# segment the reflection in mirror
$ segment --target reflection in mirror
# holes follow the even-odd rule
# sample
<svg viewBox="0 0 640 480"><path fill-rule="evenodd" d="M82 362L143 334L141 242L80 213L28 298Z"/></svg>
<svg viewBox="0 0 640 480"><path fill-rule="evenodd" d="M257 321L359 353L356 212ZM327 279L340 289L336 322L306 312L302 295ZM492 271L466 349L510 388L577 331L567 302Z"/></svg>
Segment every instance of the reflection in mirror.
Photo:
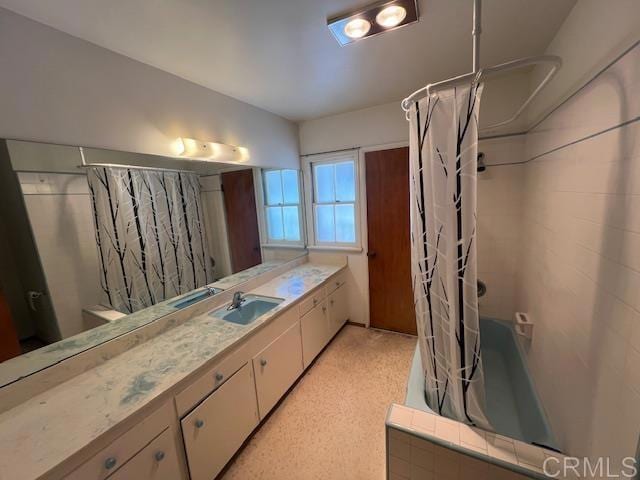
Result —
<svg viewBox="0 0 640 480"><path fill-rule="evenodd" d="M253 167L161 157L113 151L7 140L0 143L0 200L3 206L0 217L0 320L3 333L0 349L0 386L139 327L159 317L189 307L225 289L232 288L299 255L303 244L298 171L292 170L261 170ZM266 248L263 244L278 244L278 249ZM274 201L271 197L276 189L280 197ZM268 201L263 201L266 186Z"/></svg>

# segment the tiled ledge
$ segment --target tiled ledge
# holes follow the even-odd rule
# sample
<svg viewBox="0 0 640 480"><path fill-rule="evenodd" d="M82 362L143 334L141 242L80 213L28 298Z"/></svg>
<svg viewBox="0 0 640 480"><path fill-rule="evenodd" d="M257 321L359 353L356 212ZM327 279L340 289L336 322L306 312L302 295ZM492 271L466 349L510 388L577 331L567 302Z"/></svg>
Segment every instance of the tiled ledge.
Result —
<svg viewBox="0 0 640 480"><path fill-rule="evenodd" d="M460 422L393 403L389 409L386 422L387 438L387 468L389 480L489 480L499 480L550 479L542 471L543 462L550 456L562 459L562 455L516 440L469 426Z"/></svg>

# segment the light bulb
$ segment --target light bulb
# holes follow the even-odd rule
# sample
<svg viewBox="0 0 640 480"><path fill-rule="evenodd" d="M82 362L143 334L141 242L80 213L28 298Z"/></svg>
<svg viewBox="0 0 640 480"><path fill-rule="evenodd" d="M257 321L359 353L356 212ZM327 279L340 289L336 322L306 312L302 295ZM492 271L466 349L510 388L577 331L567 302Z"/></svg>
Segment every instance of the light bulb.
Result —
<svg viewBox="0 0 640 480"><path fill-rule="evenodd" d="M360 18L355 18L347 23L344 28L344 32L348 37L356 39L364 37L369 31L371 26L367 20Z"/></svg>
<svg viewBox="0 0 640 480"><path fill-rule="evenodd" d="M376 22L383 27L388 28L394 27L400 24L405 18L407 13L405 8L401 6L395 5L391 5L381 10L376 16Z"/></svg>

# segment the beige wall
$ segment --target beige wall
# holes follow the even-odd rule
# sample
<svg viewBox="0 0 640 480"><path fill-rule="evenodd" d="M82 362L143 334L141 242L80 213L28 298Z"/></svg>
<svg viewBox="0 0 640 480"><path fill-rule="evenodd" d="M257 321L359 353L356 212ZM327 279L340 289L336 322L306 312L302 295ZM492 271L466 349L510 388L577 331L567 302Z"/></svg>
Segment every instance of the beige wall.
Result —
<svg viewBox="0 0 640 480"><path fill-rule="evenodd" d="M640 45L588 85L527 136L527 156L530 160L524 168L524 194L522 208L522 249L518 271L517 309L528 312L535 324L534 338L529 351L529 363L537 388L562 448L571 455L630 456L635 455L640 429L640 260L640 95ZM618 125L635 118L633 122L622 127Z"/></svg>
<svg viewBox="0 0 640 480"><path fill-rule="evenodd" d="M545 89L527 112L528 122L532 124L577 90L586 82L628 48L640 39L640 3L636 0L578 0L547 49L545 53L560 56L563 60L563 65L556 77ZM536 69L532 84L540 80L548 68L540 68Z"/></svg>
<svg viewBox="0 0 640 480"><path fill-rule="evenodd" d="M173 143L179 136L215 141L247 147L251 154L250 163L256 165L298 168L298 132L295 124L268 112L194 84L177 77L7 11L0 9L0 120L0 138L8 138L107 148L125 151L163 155L174 155Z"/></svg>

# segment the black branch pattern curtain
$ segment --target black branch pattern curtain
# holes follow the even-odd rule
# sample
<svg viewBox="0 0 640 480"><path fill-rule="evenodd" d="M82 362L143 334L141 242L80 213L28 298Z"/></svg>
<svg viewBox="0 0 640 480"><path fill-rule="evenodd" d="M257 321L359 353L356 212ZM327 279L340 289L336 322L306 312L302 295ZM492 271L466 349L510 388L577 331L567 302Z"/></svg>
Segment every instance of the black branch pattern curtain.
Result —
<svg viewBox="0 0 640 480"><path fill-rule="evenodd" d="M476 252L477 164L478 116L482 85L472 85L453 88L430 95L411 106L410 115L412 271L415 307L427 402L435 412L469 424L490 428L485 412L485 392L481 357L477 289Z"/></svg>
<svg viewBox="0 0 640 480"><path fill-rule="evenodd" d="M212 272L206 240L199 181L197 174L188 173L133 169L114 167L96 167L88 169L87 175L91 198L100 270L101 287L104 293L104 302L119 311L126 313L134 312L212 282Z"/></svg>

